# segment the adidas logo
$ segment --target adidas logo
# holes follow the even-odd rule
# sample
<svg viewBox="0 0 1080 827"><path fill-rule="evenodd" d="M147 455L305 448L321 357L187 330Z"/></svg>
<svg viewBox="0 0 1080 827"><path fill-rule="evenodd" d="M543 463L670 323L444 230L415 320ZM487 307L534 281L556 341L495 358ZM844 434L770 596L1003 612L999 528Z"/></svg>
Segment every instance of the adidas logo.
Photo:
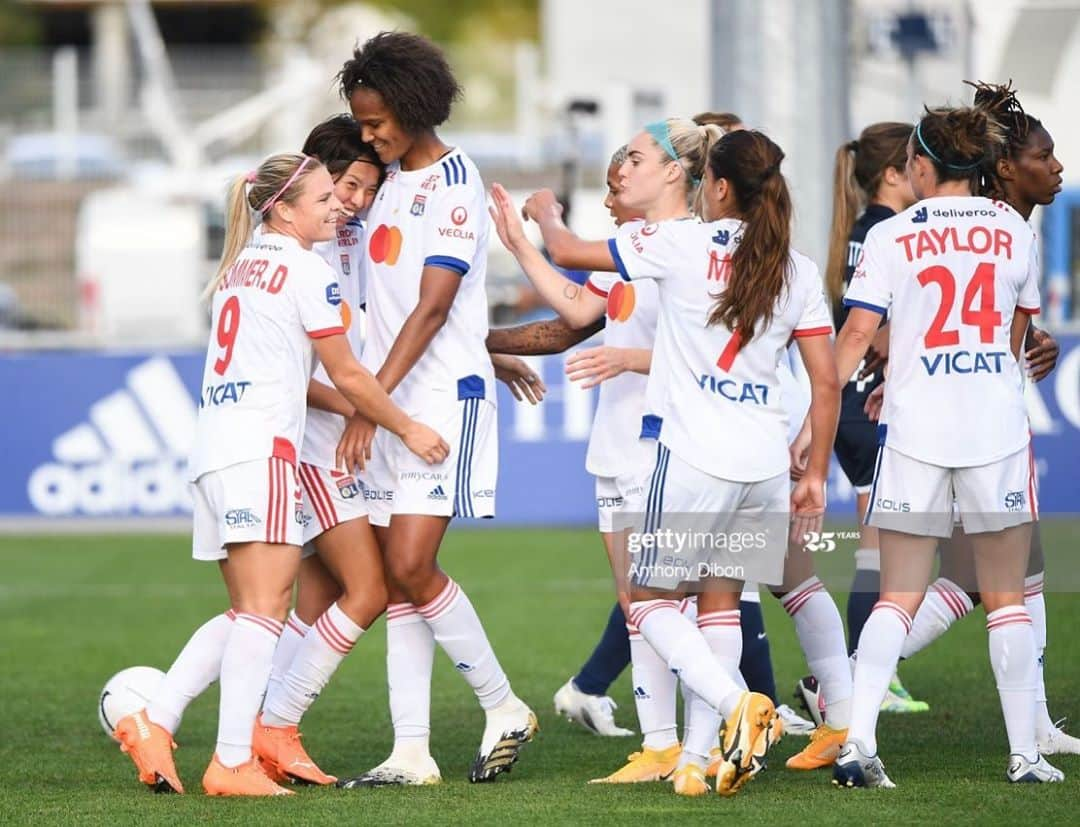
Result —
<svg viewBox="0 0 1080 827"><path fill-rule="evenodd" d="M438 485L429 493L427 498L430 500L446 501L447 496L442 486Z"/></svg>
<svg viewBox="0 0 1080 827"><path fill-rule="evenodd" d="M454 665L456 670L462 673L467 673L473 671L474 667L471 665L464 662L459 662Z"/></svg>
<svg viewBox="0 0 1080 827"><path fill-rule="evenodd" d="M56 436L51 446L54 459L35 468L27 482L28 498L35 511L52 516L129 514L166 515L192 512L186 477L187 458L193 442L197 412L196 405L170 360L157 356L135 366L126 374L123 387L108 394L88 407L87 420Z"/></svg>
<svg viewBox="0 0 1080 827"><path fill-rule="evenodd" d="M921 207L916 210L912 218L912 223L925 223L927 220L927 207Z"/></svg>
<svg viewBox="0 0 1080 827"><path fill-rule="evenodd" d="M651 695L641 686L636 686L634 689L634 694L635 698L644 699L650 699Z"/></svg>

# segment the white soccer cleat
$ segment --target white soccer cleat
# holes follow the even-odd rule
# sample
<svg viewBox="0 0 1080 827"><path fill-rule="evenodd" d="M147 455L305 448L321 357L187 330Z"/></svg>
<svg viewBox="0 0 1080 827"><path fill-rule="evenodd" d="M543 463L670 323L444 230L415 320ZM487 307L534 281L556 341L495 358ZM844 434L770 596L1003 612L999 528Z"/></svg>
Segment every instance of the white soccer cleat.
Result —
<svg viewBox="0 0 1080 827"><path fill-rule="evenodd" d="M813 722L801 716L792 708L784 703L776 707L776 713L782 722L784 734L807 736L811 735L817 728Z"/></svg>
<svg viewBox="0 0 1080 827"><path fill-rule="evenodd" d="M505 702L486 712L486 724L480 748L470 769L469 780L474 783L493 781L499 774L509 771L518 758L521 747L530 741L539 729L537 718L527 705L511 693Z"/></svg>
<svg viewBox="0 0 1080 827"><path fill-rule="evenodd" d="M554 694L554 705L556 713L580 724L598 736L618 737L635 735L634 731L620 727L615 723L613 714L618 705L609 697L590 695L580 691L571 678Z"/></svg>
<svg viewBox="0 0 1080 827"><path fill-rule="evenodd" d="M1028 761L1024 756L1017 754L1009 755L1007 770L1007 778L1010 783L1055 783L1064 781L1064 773L1050 764L1041 754L1035 762Z"/></svg>
<svg viewBox="0 0 1080 827"><path fill-rule="evenodd" d="M1068 734L1059 728L1065 719L1061 719L1050 727L1050 731L1043 736L1037 735L1036 740L1037 749L1041 755L1068 754L1080 754L1080 738Z"/></svg>
<svg viewBox="0 0 1080 827"><path fill-rule="evenodd" d="M795 697L798 702L808 714L817 727L825 722L825 707L824 698L821 692L820 686L815 676L809 675L797 681L795 689Z"/></svg>
<svg viewBox="0 0 1080 827"><path fill-rule="evenodd" d="M878 756L867 756L858 742L849 741L842 747L833 767L833 784L840 787L851 788L859 787L866 788L895 788L895 784L891 781L885 772L883 764Z"/></svg>
<svg viewBox="0 0 1080 827"><path fill-rule="evenodd" d="M390 757L379 765L357 776L338 780L336 786L343 789L353 789L392 786L421 786L441 783L441 774L437 765L431 755L417 756L406 756L399 753L392 753Z"/></svg>

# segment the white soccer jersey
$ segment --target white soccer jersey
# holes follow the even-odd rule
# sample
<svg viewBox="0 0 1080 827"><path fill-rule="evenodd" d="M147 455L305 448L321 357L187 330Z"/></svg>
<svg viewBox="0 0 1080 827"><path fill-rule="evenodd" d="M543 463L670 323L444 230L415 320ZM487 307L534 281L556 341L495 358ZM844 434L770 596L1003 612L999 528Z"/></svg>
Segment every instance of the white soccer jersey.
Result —
<svg viewBox="0 0 1080 827"><path fill-rule="evenodd" d="M363 310L365 293L362 270L364 227L360 219L353 219L337 229L337 239L315 245L313 251L320 255L335 270L340 287L341 320L353 352L358 359L363 350L364 338ZM301 461L322 468L334 468L335 452L345 427L344 417L314 408L308 408L301 451ZM328 385L332 383L322 364L317 361L313 378Z"/></svg>
<svg viewBox="0 0 1080 827"><path fill-rule="evenodd" d="M980 197L937 197L926 199L871 229L844 300L849 307L864 307L890 316L890 366L883 420L887 422L886 445L919 461L951 468L984 465L1015 453L1029 443L1028 423L1022 392L1022 372L1011 351L1010 332L1014 311L1039 312L1038 267L1034 234L1029 226L1008 206Z"/></svg>
<svg viewBox="0 0 1080 827"><path fill-rule="evenodd" d="M474 164L461 150L455 148L429 167L404 172L397 162L391 164L368 215L365 266L367 293L367 335L362 362L374 372L379 371L406 319L417 306L423 267L436 266L458 273L462 280L446 321L412 369L391 396L407 413L416 414L433 406L455 404L464 397L481 395L494 403L495 396L493 368L485 344L488 328L488 307L485 284L490 223L483 183Z"/></svg>
<svg viewBox="0 0 1080 827"><path fill-rule="evenodd" d="M617 477L648 465L655 455L655 446L640 441L642 417L646 412L646 389L649 379L647 375L626 372L601 384L586 460L586 468L592 474L604 477ZM610 347L652 349L655 342L659 302L656 285L648 280L629 285L616 273L593 272L586 283L588 290L608 300L607 318L604 330L604 344ZM632 222L641 227L644 222Z"/></svg>
<svg viewBox="0 0 1080 827"><path fill-rule="evenodd" d="M732 218L706 224L687 219L622 228L609 243L621 277L628 280L656 279L659 289L659 321L647 394L649 410L661 417L659 440L687 463L715 477L738 482L760 482L788 471L787 419L776 364L792 336L825 335L832 333L831 318L815 264L793 250L787 286L775 305L772 322L767 328L760 324L756 336L739 350L739 337L723 326L707 326L717 295L725 288L730 268L729 258L739 241L742 223Z"/></svg>
<svg viewBox="0 0 1080 827"><path fill-rule="evenodd" d="M318 255L303 249L295 239L265 231L254 238L238 257L213 297L211 335L204 369L193 453L189 467L189 479L242 462L277 456L295 464L304 426L307 390L314 363L313 338L344 333L341 321L339 287L333 271Z"/></svg>

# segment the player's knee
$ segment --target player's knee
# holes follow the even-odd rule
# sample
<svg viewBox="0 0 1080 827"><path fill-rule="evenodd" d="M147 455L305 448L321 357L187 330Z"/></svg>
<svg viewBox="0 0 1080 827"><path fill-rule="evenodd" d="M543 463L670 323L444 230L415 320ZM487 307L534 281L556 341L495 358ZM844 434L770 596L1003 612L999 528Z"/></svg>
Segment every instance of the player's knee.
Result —
<svg viewBox="0 0 1080 827"><path fill-rule="evenodd" d="M339 607L360 626L367 628L384 612L388 601L388 591L383 582L368 584L361 590L354 590L346 589L339 598L337 602Z"/></svg>
<svg viewBox="0 0 1080 827"><path fill-rule="evenodd" d="M434 561L420 556L408 555L397 555L387 560L387 566L388 574L397 590L404 594L411 603L422 598L419 596L425 593L431 581L436 575L438 570Z"/></svg>

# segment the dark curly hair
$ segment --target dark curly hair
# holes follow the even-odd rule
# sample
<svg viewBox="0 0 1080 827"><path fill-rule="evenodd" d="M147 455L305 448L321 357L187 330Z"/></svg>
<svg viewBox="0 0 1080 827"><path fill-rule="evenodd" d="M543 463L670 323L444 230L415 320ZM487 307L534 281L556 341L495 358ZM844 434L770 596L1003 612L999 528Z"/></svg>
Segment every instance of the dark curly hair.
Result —
<svg viewBox="0 0 1080 827"><path fill-rule="evenodd" d="M335 182L355 161L363 161L371 164L380 170L380 183L385 172L385 167L378 157L371 145L362 140L359 123L348 114L338 114L322 122L311 130L302 148L303 153L317 158L325 165Z"/></svg>
<svg viewBox="0 0 1080 827"><path fill-rule="evenodd" d="M376 35L354 50L353 57L345 63L337 77L342 97L347 101L358 88L367 88L378 92L403 129L413 135L433 129L448 120L453 103L461 97L462 91L441 49L429 40L421 36L398 31L384 32Z"/></svg>
<svg viewBox="0 0 1080 827"><path fill-rule="evenodd" d="M999 153L987 159L981 169L980 193L988 197L1005 200L1004 187L997 174L997 161L1002 158L1016 159L1033 133L1043 127L1041 121L1023 110L1011 81L1005 84L963 81L974 88L974 106L985 111L1000 124L1004 132L1005 139Z"/></svg>

